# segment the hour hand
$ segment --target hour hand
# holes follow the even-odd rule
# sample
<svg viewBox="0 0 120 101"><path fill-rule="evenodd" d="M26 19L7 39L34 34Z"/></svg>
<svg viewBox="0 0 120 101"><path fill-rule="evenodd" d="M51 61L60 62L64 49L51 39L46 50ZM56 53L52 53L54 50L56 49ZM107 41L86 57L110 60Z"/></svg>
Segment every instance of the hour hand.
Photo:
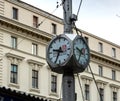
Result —
<svg viewBox="0 0 120 101"><path fill-rule="evenodd" d="M57 56L55 62L56 63L61 52L63 52L61 48L60 46L59 49L54 49L52 50L57 52Z"/></svg>
<svg viewBox="0 0 120 101"><path fill-rule="evenodd" d="M76 48L81 54L81 50L77 47Z"/></svg>
<svg viewBox="0 0 120 101"><path fill-rule="evenodd" d="M60 46L59 49L53 49L53 51L60 52L58 53L63 52Z"/></svg>
<svg viewBox="0 0 120 101"><path fill-rule="evenodd" d="M53 51L57 51L58 53L59 49L53 49Z"/></svg>

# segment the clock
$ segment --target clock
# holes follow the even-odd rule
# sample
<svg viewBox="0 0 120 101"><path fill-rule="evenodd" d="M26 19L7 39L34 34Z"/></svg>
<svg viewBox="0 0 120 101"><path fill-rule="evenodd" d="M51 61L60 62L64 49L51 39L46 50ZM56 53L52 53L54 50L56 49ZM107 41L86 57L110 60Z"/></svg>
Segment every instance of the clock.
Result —
<svg viewBox="0 0 120 101"><path fill-rule="evenodd" d="M84 71L88 65L90 60L90 53L89 48L84 38L78 35L77 36L74 40L73 43L73 55L74 61L78 67L79 67L80 71Z"/></svg>
<svg viewBox="0 0 120 101"><path fill-rule="evenodd" d="M68 62L71 56L71 51L72 53L71 48L71 42L69 38L64 34L61 34L61 35L54 37L49 44L47 48L46 54L46 58L48 63L52 70L56 72L60 72L64 70L63 69L62 67L66 66L66 65Z"/></svg>

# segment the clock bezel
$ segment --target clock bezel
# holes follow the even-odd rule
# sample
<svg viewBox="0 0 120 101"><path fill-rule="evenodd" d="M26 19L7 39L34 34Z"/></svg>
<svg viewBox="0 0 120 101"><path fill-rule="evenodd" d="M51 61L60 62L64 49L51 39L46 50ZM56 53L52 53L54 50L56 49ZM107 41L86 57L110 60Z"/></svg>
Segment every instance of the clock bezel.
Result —
<svg viewBox="0 0 120 101"><path fill-rule="evenodd" d="M70 59L72 55L72 45L71 41L65 34L61 34L61 35L56 36L51 40L46 49L46 54L47 52L46 58L48 63L52 70L53 69L55 69L55 71L58 71L59 70L60 72L62 72L60 71L65 69L61 67L67 66L67 64L68 64ZM49 50L52 43L53 44L54 41L60 39L61 38L65 38L67 41L68 39L68 41L70 45L70 53L66 60L64 60L66 61L60 64L53 63L50 58L48 54L49 54ZM58 67L58 70L57 69ZM53 70L53 71L54 71L54 70Z"/></svg>
<svg viewBox="0 0 120 101"><path fill-rule="evenodd" d="M84 71L87 67L90 61L90 50L88 45L86 41L82 36L78 35L77 35L74 40L73 43L73 55L74 61L81 70L79 71ZM88 59L86 63L84 65L80 64L76 57L74 48L75 44L75 41L79 39L82 40L85 45L86 45L88 53Z"/></svg>

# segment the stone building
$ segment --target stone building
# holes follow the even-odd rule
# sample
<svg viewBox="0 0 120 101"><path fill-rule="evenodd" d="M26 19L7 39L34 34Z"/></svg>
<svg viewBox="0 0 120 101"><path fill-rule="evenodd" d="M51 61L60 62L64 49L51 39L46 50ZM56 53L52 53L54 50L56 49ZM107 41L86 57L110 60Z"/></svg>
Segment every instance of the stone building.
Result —
<svg viewBox="0 0 120 101"><path fill-rule="evenodd" d="M47 12L26 3L19 0L0 0L0 87L13 90L17 92L23 92L26 94L53 101L62 100L62 75L52 72L46 62L46 47L51 38L59 34L63 34L63 23L62 19L55 16ZM85 72L79 74L79 77L75 74L75 88L77 96L77 101L84 101L82 95L83 94L85 101L101 101L98 93L97 88L98 87L100 94L104 101L120 101L120 46L98 37L89 33L85 31L81 30L90 48L91 57L90 62L90 66L93 72L96 81L97 87L96 86L91 72L89 68L86 69ZM0 101L2 101L2 97L0 94ZM81 84L79 83L78 79L79 79ZM82 89L80 89L80 84Z"/></svg>

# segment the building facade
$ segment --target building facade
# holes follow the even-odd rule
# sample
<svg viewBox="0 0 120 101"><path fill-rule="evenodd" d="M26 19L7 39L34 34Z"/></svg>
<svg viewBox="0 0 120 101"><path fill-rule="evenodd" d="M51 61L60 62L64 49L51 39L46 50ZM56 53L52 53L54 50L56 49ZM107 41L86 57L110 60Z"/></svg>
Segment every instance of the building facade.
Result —
<svg viewBox="0 0 120 101"><path fill-rule="evenodd" d="M2 87L9 88L13 90L24 92L31 95L44 98L53 101L62 100L62 75L52 72L46 62L46 47L51 38L55 36L63 33L63 20L51 14L19 0L0 0L0 86ZM90 66L95 78L95 82L89 67L84 72L79 74L80 75L75 74L75 84L76 100L79 101L119 101L120 99L120 46L98 37L82 30L81 30L90 48L91 57L90 60ZM99 90L98 94L97 86ZM102 100L100 98L101 95Z"/></svg>

